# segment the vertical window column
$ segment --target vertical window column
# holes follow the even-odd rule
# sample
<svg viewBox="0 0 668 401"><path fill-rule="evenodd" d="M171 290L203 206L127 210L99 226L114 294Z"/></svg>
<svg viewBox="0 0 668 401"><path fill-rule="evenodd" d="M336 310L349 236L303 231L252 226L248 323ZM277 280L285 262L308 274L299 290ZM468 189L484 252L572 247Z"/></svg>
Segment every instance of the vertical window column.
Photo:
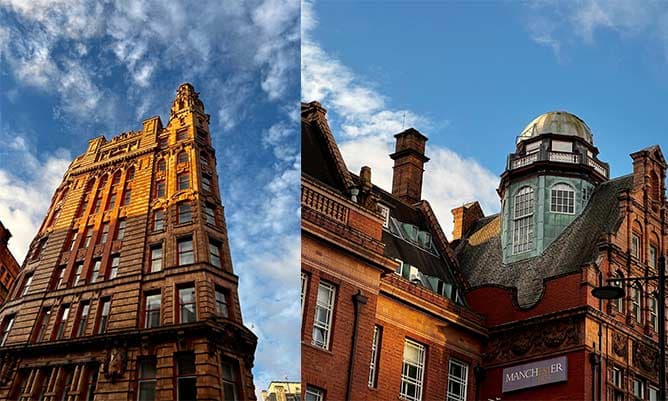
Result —
<svg viewBox="0 0 668 401"><path fill-rule="evenodd" d="M468 372L469 368L468 364L452 359L449 362L449 367L447 391L447 401L466 401L468 378Z"/></svg>
<svg viewBox="0 0 668 401"><path fill-rule="evenodd" d="M312 344L320 348L329 349L331 327L336 289L333 284L323 281L319 283L315 313L312 340Z"/></svg>
<svg viewBox="0 0 668 401"><path fill-rule="evenodd" d="M177 401L191 401L196 400L196 380L195 357L194 353L190 352L186 353L178 354L175 356L177 369Z"/></svg>
<svg viewBox="0 0 668 401"><path fill-rule="evenodd" d="M422 397L426 349L424 345L405 338L400 394L408 401L421 401Z"/></svg>

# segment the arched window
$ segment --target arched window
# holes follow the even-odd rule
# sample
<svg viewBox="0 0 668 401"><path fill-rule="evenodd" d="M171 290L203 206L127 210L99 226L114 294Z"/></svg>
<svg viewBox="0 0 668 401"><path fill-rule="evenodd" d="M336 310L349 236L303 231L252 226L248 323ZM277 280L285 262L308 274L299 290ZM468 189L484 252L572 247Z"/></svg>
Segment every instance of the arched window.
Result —
<svg viewBox="0 0 668 401"><path fill-rule="evenodd" d="M642 292L643 294L642 287L638 284L631 286L632 315L635 319L637 323L642 324Z"/></svg>
<svg viewBox="0 0 668 401"><path fill-rule="evenodd" d="M129 182L133 180L134 179L135 171L134 165L127 170L126 178L126 182Z"/></svg>
<svg viewBox="0 0 668 401"><path fill-rule="evenodd" d="M184 151L182 151L178 153L177 158L177 163L187 163L188 161L188 156L186 152Z"/></svg>
<svg viewBox="0 0 668 401"><path fill-rule="evenodd" d="M158 162L157 166L157 170L161 172L164 172L166 169L166 164L165 160L161 158Z"/></svg>
<svg viewBox="0 0 668 401"><path fill-rule="evenodd" d="M574 204L575 206L575 192L570 185L560 183L553 186L551 190L551 206L550 211L556 213L571 214L575 214Z"/></svg>
<svg viewBox="0 0 668 401"><path fill-rule="evenodd" d="M650 173L649 182L649 193L651 198L656 201L660 201L661 197L660 194L661 190L660 185L660 181L655 171L651 171Z"/></svg>
<svg viewBox="0 0 668 401"><path fill-rule="evenodd" d="M513 235L513 253L516 254L528 251L533 249L534 237L533 227L534 199L534 193L533 188L527 186L520 189L516 194L514 198Z"/></svg>

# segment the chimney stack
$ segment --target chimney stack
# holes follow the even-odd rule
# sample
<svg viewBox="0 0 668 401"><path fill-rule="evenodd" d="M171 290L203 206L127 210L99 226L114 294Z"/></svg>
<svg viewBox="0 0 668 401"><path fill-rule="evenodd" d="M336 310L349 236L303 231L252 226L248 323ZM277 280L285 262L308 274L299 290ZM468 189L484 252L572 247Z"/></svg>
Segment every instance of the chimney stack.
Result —
<svg viewBox="0 0 668 401"><path fill-rule="evenodd" d="M452 210L454 221L454 225L452 241L461 239L478 219L479 219L485 216L478 202L470 202Z"/></svg>
<svg viewBox="0 0 668 401"><path fill-rule="evenodd" d="M425 154L425 145L428 138L423 135L414 128L410 128L400 133L395 135L396 141L395 152L389 156L394 160L393 174L392 193L406 203L413 204L421 200L421 195L424 165L429 159Z"/></svg>

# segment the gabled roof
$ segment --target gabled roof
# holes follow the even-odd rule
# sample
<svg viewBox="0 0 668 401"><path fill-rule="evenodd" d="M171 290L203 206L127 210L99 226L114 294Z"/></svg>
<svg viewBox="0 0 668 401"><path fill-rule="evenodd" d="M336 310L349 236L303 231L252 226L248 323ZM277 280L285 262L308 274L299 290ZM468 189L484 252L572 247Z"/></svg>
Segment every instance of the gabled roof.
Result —
<svg viewBox="0 0 668 401"><path fill-rule="evenodd" d="M639 156L645 154L649 154L655 158L659 163L666 167L666 161L664 156L662 153L660 146L655 144L642 149L638 151L631 154L631 157L634 159Z"/></svg>
<svg viewBox="0 0 668 401"><path fill-rule="evenodd" d="M534 305L542 298L545 279L580 270L582 266L593 261L595 257L598 243L606 234L616 232L622 220L618 196L622 193L631 189L633 185L633 175L628 175L604 182L598 185L585 209L540 256L509 264L503 264L500 234L500 215L496 215L480 219L458 245L456 251L460 268L472 288L488 286L500 286L516 290L518 306L528 308Z"/></svg>
<svg viewBox="0 0 668 401"><path fill-rule="evenodd" d="M351 176L345 164L325 116L327 111L317 102L302 103L301 107L302 135L302 157L301 162L302 172L347 195L349 190L354 184Z"/></svg>

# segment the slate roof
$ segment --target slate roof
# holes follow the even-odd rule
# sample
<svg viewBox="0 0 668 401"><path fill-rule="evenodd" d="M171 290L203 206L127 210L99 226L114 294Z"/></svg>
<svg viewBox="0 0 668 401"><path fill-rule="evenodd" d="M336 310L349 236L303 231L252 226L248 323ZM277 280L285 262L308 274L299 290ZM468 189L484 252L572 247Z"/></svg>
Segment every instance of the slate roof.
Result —
<svg viewBox="0 0 668 401"><path fill-rule="evenodd" d="M622 216L619 207L618 194L631 189L633 185L633 175L628 175L604 182L598 185L585 209L540 256L509 264L503 264L500 235L500 218L499 214L480 219L459 243L456 252L461 269L472 288L487 286L500 286L515 289L519 306L523 308L529 308L539 301L542 296L544 279L578 271L582 266L594 260L598 242L606 233L615 233L620 225Z"/></svg>

